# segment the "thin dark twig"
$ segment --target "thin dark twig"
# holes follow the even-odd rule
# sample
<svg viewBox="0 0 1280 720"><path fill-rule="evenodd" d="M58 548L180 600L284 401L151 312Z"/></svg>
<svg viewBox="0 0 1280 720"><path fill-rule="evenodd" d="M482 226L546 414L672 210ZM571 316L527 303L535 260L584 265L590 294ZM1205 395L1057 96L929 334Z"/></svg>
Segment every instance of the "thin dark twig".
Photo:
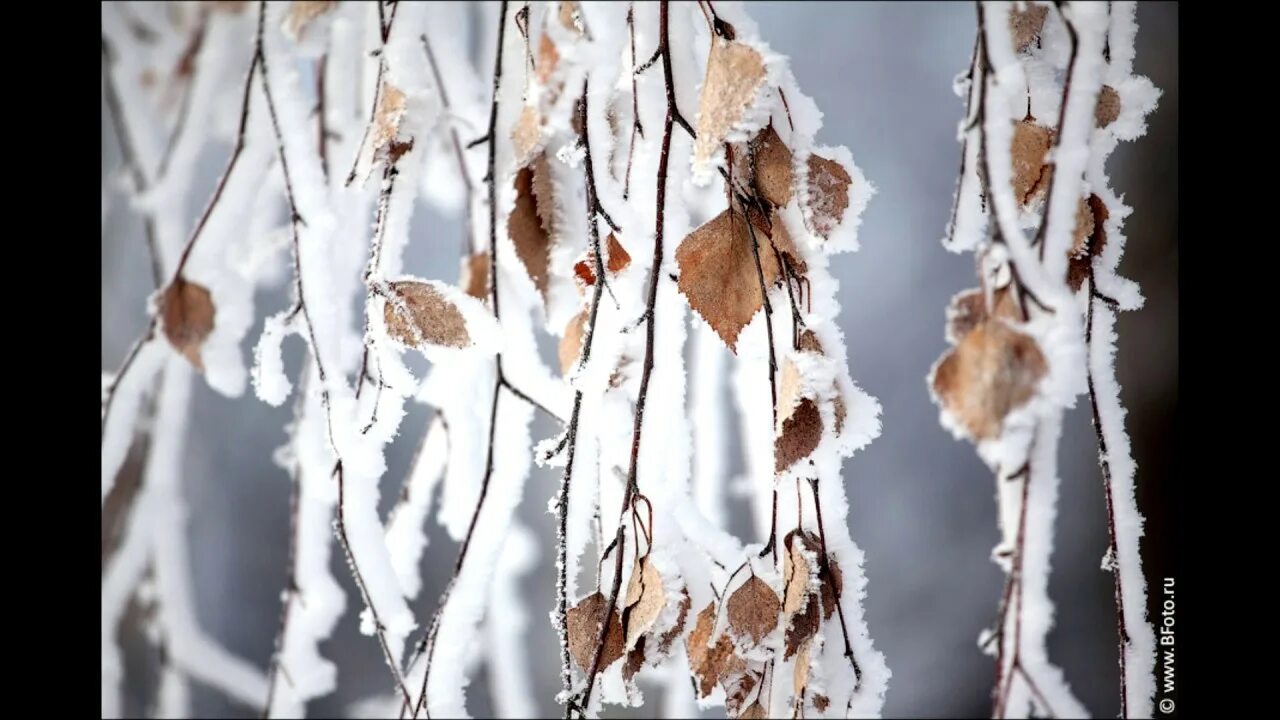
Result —
<svg viewBox="0 0 1280 720"><path fill-rule="evenodd" d="M263 708L262 718L269 718L277 684L277 676L283 669L281 656L286 633L294 601L299 595L296 573L300 526L299 519L299 509L301 486L301 469L296 462L290 472L290 490L289 509L290 517L285 598L281 609L280 618L268 675L268 692ZM295 430L301 418L307 393L304 387L298 394L295 415Z"/></svg>
<svg viewBox="0 0 1280 720"><path fill-rule="evenodd" d="M1113 578L1120 680L1121 717L1128 717L1126 655L1130 640L1127 629L1123 604L1123 588L1117 539L1116 520L1113 493L1113 479L1110 462L1110 457L1098 405L1097 396L1091 362L1086 362L1086 373L1093 424L1098 445L1098 458L1104 483L1111 570ZM1088 304L1085 341L1087 355L1092 353L1094 319L1094 299L1091 295ZM1091 290L1094 285L1092 265L1089 274Z"/></svg>
<svg viewBox="0 0 1280 720"><path fill-rule="evenodd" d="M862 675L860 666L855 656L849 637L843 609L842 596L843 588L833 583L832 585L837 613L840 624L845 647L845 655L849 660L853 669L855 678L854 693L860 687ZM809 482L814 500L816 520L818 526L821 549L820 562L820 568L827 578L833 577L830 570L829 557L819 495L817 478L810 478Z"/></svg>
<svg viewBox="0 0 1280 720"><path fill-rule="evenodd" d="M1039 254L1042 262L1045 255L1045 238L1053 200L1053 188L1061 173L1056 172L1057 158L1061 148L1065 118L1072 80L1077 62L1079 43L1078 34L1074 24L1062 11L1061 2L1054 2L1068 34L1071 49L1066 72L1059 111L1057 130L1053 152L1055 171L1050 174L1045 196L1046 198L1044 216L1031 245L1039 245Z"/></svg>
<svg viewBox="0 0 1280 720"><path fill-rule="evenodd" d="M616 609L621 582L623 553L625 542L625 514L638 490L637 481L640 448L644 414L654 361L657 289L662 275L666 190L673 125L676 113L669 43L669 8L667 0L662 0L659 11L659 47L663 54L667 105L657 172L656 211L654 250L647 297L647 316L645 353L632 433L633 437L627 481L615 536L619 549L616 555L611 587L604 617L611 618ZM604 646L604 635L609 624L606 620L601 626L587 677L587 683L576 705L582 709L588 708L596 676L599 670Z"/></svg>
<svg viewBox="0 0 1280 720"><path fill-rule="evenodd" d="M407 703L409 692L399 671L397 660L391 652L384 626L373 603L361 571L351 549L345 519L345 476L342 459L333 438L333 420L327 383L327 377L309 307L305 300L299 225L304 224L298 211L282 132L270 83L266 57L263 45L266 2L261 0L255 54L256 62L262 71L262 85L285 181L286 194L291 210L291 229L296 281L297 302L305 322L314 362L321 387L321 400L326 416L326 424L332 450L338 458L336 472L338 493L335 528L354 578L375 625L376 635L396 686Z"/></svg>
<svg viewBox="0 0 1280 720"><path fill-rule="evenodd" d="M556 508L558 529L556 624L561 649L562 685L566 693L572 689L572 669L567 626L567 574L568 568L567 541L569 496L576 452L576 439L583 393L579 388L575 393L573 412L566 437L568 442L568 455ZM585 81L578 107L584 151L588 227L592 244L596 276L601 279L594 286L580 364L584 366L589 362L593 344L606 271L600 245L598 224L599 210L598 194L595 186L588 118L588 87ZM567 714L575 710L573 699L569 698L566 709Z"/></svg>
<svg viewBox="0 0 1280 720"><path fill-rule="evenodd" d="M480 514L484 507L492 477L499 403L504 381L502 354L495 356L495 375L489 417L488 447L485 468L475 509L463 540L450 582L441 596L432 623L432 629L420 647L426 656L421 690L416 704L406 701L402 714L409 705L413 705L412 717L416 718L425 707L428 719L430 715L427 693L436 644L435 638L452 590L463 567ZM501 323L497 255L497 199L496 176L496 144L490 141L488 148L486 183L488 187L489 243L489 291L495 320ZM499 8L498 32L487 138L495 138L502 76L503 52L508 12L508 0L503 0Z"/></svg>
<svg viewBox="0 0 1280 720"><path fill-rule="evenodd" d="M228 162L210 199L195 226L181 253L172 275L172 281L179 279L197 241L201 236L208 220L222 196L232 172L236 166L244 147L249 112L252 81L261 61L260 49L255 51L245 81L242 98L242 104L236 141ZM159 322L159 314L153 314L147 327L132 347L114 378L106 390L102 405L101 436L105 442L105 432L119 385L133 367L142 347L153 339ZM104 53L107 48L104 41Z"/></svg>

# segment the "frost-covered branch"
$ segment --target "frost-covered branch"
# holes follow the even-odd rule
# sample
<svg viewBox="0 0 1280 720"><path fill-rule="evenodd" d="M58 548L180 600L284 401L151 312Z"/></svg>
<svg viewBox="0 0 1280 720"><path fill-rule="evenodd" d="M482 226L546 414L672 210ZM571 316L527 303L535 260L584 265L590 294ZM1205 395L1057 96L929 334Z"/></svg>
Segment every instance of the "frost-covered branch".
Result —
<svg viewBox="0 0 1280 720"><path fill-rule="evenodd" d="M1108 187L1103 163L1119 139L1137 138L1158 94L1145 79L1131 76L1133 3L1028 3L980 2L973 65L955 88L969 99L960 130L963 160L946 247L954 251L974 250L979 257L980 287L956 295L947 311L947 338L954 346L934 366L929 380L945 426L973 442L996 476L1003 539L993 555L1007 575L996 626L985 634L980 645L997 659L992 713L997 717L1037 714L1076 716L1084 713L1059 670L1048 661L1045 640L1054 616L1047 588L1057 497L1057 449L1064 411L1082 391L1090 394L1106 492L1110 544L1104 568L1115 572L1122 717L1151 715L1154 645L1145 614L1145 585L1136 548L1142 520L1134 503L1132 474L1112 366L1111 306L1137 307L1141 300L1130 282L1110 281L1119 258L1120 221L1129 211ZM1121 486L1114 483L1108 439L1121 443L1125 470ZM1097 291L1100 276L1121 291L1122 301ZM1102 343L1095 329L1095 302L1105 314ZM1105 411L1101 411L1098 376L1106 376Z"/></svg>

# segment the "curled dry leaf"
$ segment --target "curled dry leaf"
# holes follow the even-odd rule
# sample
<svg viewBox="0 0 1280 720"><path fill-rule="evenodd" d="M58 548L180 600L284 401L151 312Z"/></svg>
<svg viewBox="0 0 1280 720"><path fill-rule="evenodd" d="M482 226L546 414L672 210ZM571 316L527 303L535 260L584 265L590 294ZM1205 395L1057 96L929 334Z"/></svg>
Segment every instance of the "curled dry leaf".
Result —
<svg viewBox="0 0 1280 720"><path fill-rule="evenodd" d="M1021 204L1026 205L1044 192L1047 186L1051 170L1046 161L1046 156L1052 145L1054 134L1051 129L1040 126L1029 120L1023 120L1015 123L1011 147L1013 178L1012 182L1015 195Z"/></svg>
<svg viewBox="0 0 1280 720"><path fill-rule="evenodd" d="M694 151L694 168L705 168L732 131L743 119L750 105L765 82L766 74L763 59L757 51L746 44L713 36L704 81L700 95Z"/></svg>
<svg viewBox="0 0 1280 720"><path fill-rule="evenodd" d="M771 123L751 140L751 151L755 164L753 170L757 194L775 207L785 206L793 196L794 182L791 150L782 142Z"/></svg>
<svg viewBox="0 0 1280 720"><path fill-rule="evenodd" d="M551 240L547 227L543 221L534 192L535 182L535 167L525 166L518 171L515 178L516 202L508 218L508 234L514 245L517 254L538 291L545 297L548 283L548 271Z"/></svg>
<svg viewBox="0 0 1280 720"><path fill-rule="evenodd" d="M798 346L799 350L812 353L823 354L823 348L820 341L815 333L810 329L806 329L800 334Z"/></svg>
<svg viewBox="0 0 1280 720"><path fill-rule="evenodd" d="M202 345L214 328L215 310L209 290L203 286L179 277L165 289L160 300L160 309L163 331L170 344L202 373L204 369L200 353Z"/></svg>
<svg viewBox="0 0 1280 720"><path fill-rule="evenodd" d="M825 238L842 222L844 213L849 205L848 191L852 180L846 169L838 162L816 155L811 155L808 159L808 188L809 192L808 205L815 233Z"/></svg>
<svg viewBox="0 0 1280 720"><path fill-rule="evenodd" d="M692 307L716 332L731 350L736 353L736 341L741 331L764 305L747 222L741 213L727 209L686 237L676 251L676 258L680 271L678 286ZM764 247L759 254L766 288L776 282L780 275L776 257Z"/></svg>
<svg viewBox="0 0 1280 720"><path fill-rule="evenodd" d="M584 310L571 319L566 327L564 335L559 343L558 354L563 377L569 375L581 354L586 325L588 318L588 313Z"/></svg>
<svg viewBox="0 0 1280 720"><path fill-rule="evenodd" d="M607 238L607 256L606 271L611 275L615 275L630 266L631 259L629 254L617 239L615 233L610 233ZM593 286L596 280L595 273L595 252L589 249L586 259L577 263L574 268L576 276L588 286Z"/></svg>
<svg viewBox="0 0 1280 720"><path fill-rule="evenodd" d="M464 348L472 343L463 314L453 303L448 300L430 283L415 281L398 281L389 283L392 297L384 303L384 318L389 336L408 347L418 347L420 343L455 348Z"/></svg>
<svg viewBox="0 0 1280 720"><path fill-rule="evenodd" d="M781 604L775 591L763 580L754 574L732 593L726 603L729 629L734 636L750 639L751 644L757 644L777 627Z"/></svg>
<svg viewBox="0 0 1280 720"><path fill-rule="evenodd" d="M1082 201L1081 212L1085 214L1078 218L1076 241L1068 255L1068 265L1067 282L1073 292L1078 292L1089 275L1093 258L1102 252L1106 244L1105 223L1109 217L1109 212L1104 202L1095 194L1091 194L1087 201ZM1088 229L1082 232L1083 227Z"/></svg>
<svg viewBox="0 0 1280 720"><path fill-rule="evenodd" d="M813 702L815 709L819 712L825 712L830 703L829 697L819 694L813 696Z"/></svg>
<svg viewBox="0 0 1280 720"><path fill-rule="evenodd" d="M1095 109L1095 119L1097 128L1104 128L1108 126L1118 118L1121 110L1121 99L1115 88L1109 85L1102 85Z"/></svg>
<svg viewBox="0 0 1280 720"><path fill-rule="evenodd" d="M560 55L548 33L544 32L540 39L537 58L536 76L539 82L544 85L548 83L559 61Z"/></svg>
<svg viewBox="0 0 1280 720"><path fill-rule="evenodd" d="M754 701L749 705L737 716L738 720L764 720L767 716L765 711L758 701Z"/></svg>
<svg viewBox="0 0 1280 720"><path fill-rule="evenodd" d="M818 405L811 399L803 397L785 419L780 418L780 426L775 438L775 473L781 473L810 454L817 448L822 436L823 424Z"/></svg>
<svg viewBox="0 0 1280 720"><path fill-rule="evenodd" d="M397 137L406 106L406 97L403 92L391 84L384 82L379 95L374 122L374 132L372 136L373 148L375 155L379 153L386 147L390 152L390 145Z"/></svg>
<svg viewBox="0 0 1280 720"><path fill-rule="evenodd" d="M835 612L838 602L837 596L842 585L843 578L838 563L829 553L827 559L827 565L825 569L821 569L819 574L821 583L819 588L822 608L822 615L824 620L830 619L831 615Z"/></svg>
<svg viewBox="0 0 1280 720"><path fill-rule="evenodd" d="M533 161L542 144L542 117L535 106L526 104L522 109L519 117L512 131L512 139L515 161L518 166L524 166Z"/></svg>
<svg viewBox="0 0 1280 720"><path fill-rule="evenodd" d="M460 285L468 295L483 301L489 297L489 256L487 252L480 252L469 255L462 262L462 270L460 276Z"/></svg>
<svg viewBox="0 0 1280 720"><path fill-rule="evenodd" d="M793 678L793 690L797 698L797 703L801 702L799 698L807 687L811 662L809 650L810 650L811 640L805 640L795 652L797 658L794 665Z"/></svg>
<svg viewBox="0 0 1280 720"><path fill-rule="evenodd" d="M726 695L725 706L730 717L740 717L739 712L746 700L762 679L762 675L749 669L744 662L735 657L736 662L732 671L726 671L722 684Z"/></svg>
<svg viewBox="0 0 1280 720"><path fill-rule="evenodd" d="M785 257L791 268L797 275L805 275L808 269L806 261L787 230L784 222L777 209L772 213L770 239L775 249Z"/></svg>
<svg viewBox="0 0 1280 720"><path fill-rule="evenodd" d="M337 3L332 0L292 0L284 20L284 28L287 35L292 39L297 40L309 24L335 7Z"/></svg>
<svg viewBox="0 0 1280 720"><path fill-rule="evenodd" d="M566 620L571 655L585 672L589 671L596 649L602 621L608 604L603 594L597 591L582 600L567 612ZM602 672L614 662L624 655L624 637L621 622L616 611L610 615L604 639L598 671Z"/></svg>
<svg viewBox="0 0 1280 720"><path fill-rule="evenodd" d="M687 620L688 612L691 607L691 598L686 589L681 589L681 600L677 608L677 617L673 626L660 636L658 650L659 655L664 655L668 653L674 640L682 634Z"/></svg>
<svg viewBox="0 0 1280 720"><path fill-rule="evenodd" d="M643 666L646 658L645 647L645 636L640 636L635 646L627 651L626 660L623 667L623 675L624 679L629 680L633 678Z"/></svg>
<svg viewBox="0 0 1280 720"><path fill-rule="evenodd" d="M654 624L666 604L666 600L661 576L646 554L632 571L628 586L623 615L627 650L632 649L636 643Z"/></svg>
<svg viewBox="0 0 1280 720"><path fill-rule="evenodd" d="M1037 42L1046 19L1048 11L1048 5L1029 5L1024 9L1020 9L1016 3L1009 13L1009 27L1015 49L1019 52L1025 52L1033 43Z"/></svg>
<svg viewBox="0 0 1280 720"><path fill-rule="evenodd" d="M1010 327L1001 320L989 319L975 326L955 348L947 353L937 367L932 382L934 392L942 405L974 439L983 440L998 437L1001 433L1004 419L1011 411L1027 403L1035 393L1037 384L1047 371L1045 357L1033 338Z"/></svg>
<svg viewBox="0 0 1280 720"><path fill-rule="evenodd" d="M783 614L785 629L784 641L785 649L784 659L789 659L818 632L820 623L818 601L814 595L817 588L813 578L814 573L806 554L816 554L820 551L817 543L809 538L807 533L792 531L783 542L788 551L784 556L784 595Z"/></svg>
<svg viewBox="0 0 1280 720"><path fill-rule="evenodd" d="M995 317L1013 321L1022 321L1022 315L1011 285L992 291L992 311L988 313L987 302L981 287L962 291L953 297L947 311L946 339L953 345L957 344L977 326L986 321L988 317Z"/></svg>
<svg viewBox="0 0 1280 720"><path fill-rule="evenodd" d="M708 646L715 625L717 606L712 601L699 614L686 646L690 667L697 681L699 696L706 697L711 693L722 677L739 672L745 665L742 660L733 654L733 644L727 635L721 634L713 645Z"/></svg>

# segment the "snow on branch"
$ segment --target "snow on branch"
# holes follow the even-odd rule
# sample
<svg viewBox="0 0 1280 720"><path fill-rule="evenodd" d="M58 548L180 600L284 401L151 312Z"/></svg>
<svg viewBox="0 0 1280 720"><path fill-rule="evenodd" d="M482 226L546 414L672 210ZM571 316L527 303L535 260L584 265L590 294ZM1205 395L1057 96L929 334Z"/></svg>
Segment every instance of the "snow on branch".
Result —
<svg viewBox="0 0 1280 720"><path fill-rule="evenodd" d="M1102 568L1114 574L1120 673L1120 711L1122 717L1150 717L1154 687L1154 637L1145 613L1146 591L1138 548L1143 520L1135 503L1134 474L1114 370L1114 311L1141 305L1136 286L1114 274L1124 242L1121 222L1131 211L1110 188L1104 163L1119 140L1138 138L1159 94L1146 79L1132 76L1134 3L1029 3L979 2L978 31L971 67L956 83L968 106L960 128L963 160L945 246L952 251L974 250L979 260L979 287L956 294L947 310L946 336L953 346L935 365L928 379L944 425L957 436L971 440L996 477L1002 539L992 555L1007 575L996 624L979 639L982 649L996 657L996 681L992 695L994 716L1080 716L1086 712L1047 655L1046 640L1055 612L1047 590L1058 492L1057 453L1064 410L1087 392L1098 436L1110 543Z"/></svg>

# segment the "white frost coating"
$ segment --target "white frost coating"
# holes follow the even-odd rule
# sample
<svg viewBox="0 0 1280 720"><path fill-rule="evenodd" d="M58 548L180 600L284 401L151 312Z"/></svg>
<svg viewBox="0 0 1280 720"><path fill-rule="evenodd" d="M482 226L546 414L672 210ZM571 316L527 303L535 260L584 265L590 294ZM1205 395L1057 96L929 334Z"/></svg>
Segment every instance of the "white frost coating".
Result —
<svg viewBox="0 0 1280 720"><path fill-rule="evenodd" d="M1138 550L1143 521L1135 503L1134 472L1113 365L1114 309L1136 309L1144 302L1136 285L1115 272L1125 244L1123 222L1133 212L1110 187L1104 163L1120 140L1131 140L1145 133L1145 118L1160 96L1148 79L1131 76L1135 34L1134 3L1074 3L1049 9L1039 42L1016 54L1008 26L1011 3L987 2L982 4L984 32L972 72L979 77L971 84L957 82L958 94L968 93L972 108L985 81L985 122L960 136L967 145L950 250L974 249L980 253L983 277L997 277L996 286L1018 279L1028 300L1029 321L1017 327L1035 339L1049 366L1034 399L1004 417L1001 436L980 442L977 451L997 475L1001 538L992 555L1013 583L998 644L988 651L1001 657L996 711L1001 717L1034 714L1080 715L1086 712L1070 691L1061 671L1048 662L1045 639L1053 624L1053 606L1047 593L1058 485L1056 463L1063 413L1086 388L1093 394L1108 501L1116 532L1103 567L1118 573L1121 620L1129 642L1123 646L1125 716L1150 717L1154 687L1154 634L1145 617L1146 590ZM1047 159L1054 167L1049 198L1021 209L1012 191L1011 127L1026 114L1034 114L1037 124L1054 129L1055 146ZM990 198L997 230L994 244L982 236L982 210L972 203L982 183L972 170L975 143L986 149ZM1108 216L1087 240L1088 256L1069 257L1075 234L1077 206L1086 198L1097 222L1100 205ZM1103 126L1094 114L1104 83L1119 101L1118 113ZM960 437L967 432L945 408L940 420ZM988 78L980 77L987 56L992 66ZM1075 292L1067 286L1069 260L1072 269ZM1023 232L1036 231L1038 247Z"/></svg>
<svg viewBox="0 0 1280 720"><path fill-rule="evenodd" d="M129 372L123 376L115 386L110 413L105 419L102 436L101 502L105 504L108 495L114 486L117 475L126 457L135 431L146 390L150 387L170 353L159 341L148 341L141 346Z"/></svg>
<svg viewBox="0 0 1280 720"><path fill-rule="evenodd" d="M421 588L420 559L428 541L425 524L431 509L432 498L448 463L450 439L444 423L438 417L430 425L410 473L406 487L406 494L396 506L387 522L386 541L392 564L407 598L416 598Z"/></svg>
<svg viewBox="0 0 1280 720"><path fill-rule="evenodd" d="M725 527L725 510L722 500L726 467L726 448L723 388L723 378L726 371L726 350L717 335L704 323L695 323L695 351L691 417L694 435L694 448L693 495L699 512L715 527Z"/></svg>
<svg viewBox="0 0 1280 720"><path fill-rule="evenodd" d="M277 407L283 403L292 391L292 384L285 373L283 364L282 345L284 340L292 331L283 313L267 317L255 349L255 363L252 375L253 383L257 397L270 405Z"/></svg>
<svg viewBox="0 0 1280 720"><path fill-rule="evenodd" d="M325 396L329 439L341 464L338 481L345 486L342 511L350 552L368 595L367 600L383 625L392 656L398 658L407 634L416 626L391 565L378 512L378 479L386 468L379 443L360 432L364 424L353 391L337 373L343 366L340 350L343 328L335 323L343 295L338 290L343 280L334 276L332 263L328 261L336 220L328 199L328 188L317 155L310 150L313 139L308 116L309 104L302 95L297 71L285 62L286 41L279 29L283 7L269 7L263 52L267 55L268 76L279 122L285 160L288 164L296 208L305 223L297 223L301 300L306 306L307 337L316 362L326 373L311 391Z"/></svg>
<svg viewBox="0 0 1280 720"><path fill-rule="evenodd" d="M1073 3L1063 8L1076 30L1078 44L1075 63L1071 70L1071 85L1065 101L1066 109L1062 127L1058 128L1057 143L1049 158L1054 165L1052 192L1048 199L1043 267L1050 277L1062 277L1066 271L1067 255L1073 239L1082 176L1089 159L1089 142L1094 126L1094 111L1102 80L1103 61L1102 50L1107 24L1107 5L1100 3Z"/></svg>
<svg viewBox="0 0 1280 720"><path fill-rule="evenodd" d="M1136 504L1135 465L1124 423L1126 412L1120 401L1120 387L1115 377L1114 360L1116 336L1114 327L1115 315L1108 307L1095 302L1089 361L1101 431L1106 442L1106 460L1109 470L1109 496L1115 517L1116 561L1112 572L1118 572L1123 591L1122 601L1123 622L1129 641L1125 646L1125 677L1129 714L1134 717L1148 717L1152 711L1152 699L1156 689L1154 667L1156 652L1154 631L1147 619L1147 589L1138 547L1143 533L1144 519Z"/></svg>
<svg viewBox="0 0 1280 720"><path fill-rule="evenodd" d="M519 581L537 562L537 550L532 533L517 522L513 522L495 569L495 580L490 588L484 640L489 670L489 684L494 710L503 718L533 718L538 714L530 671L528 640L524 637L528 622Z"/></svg>

